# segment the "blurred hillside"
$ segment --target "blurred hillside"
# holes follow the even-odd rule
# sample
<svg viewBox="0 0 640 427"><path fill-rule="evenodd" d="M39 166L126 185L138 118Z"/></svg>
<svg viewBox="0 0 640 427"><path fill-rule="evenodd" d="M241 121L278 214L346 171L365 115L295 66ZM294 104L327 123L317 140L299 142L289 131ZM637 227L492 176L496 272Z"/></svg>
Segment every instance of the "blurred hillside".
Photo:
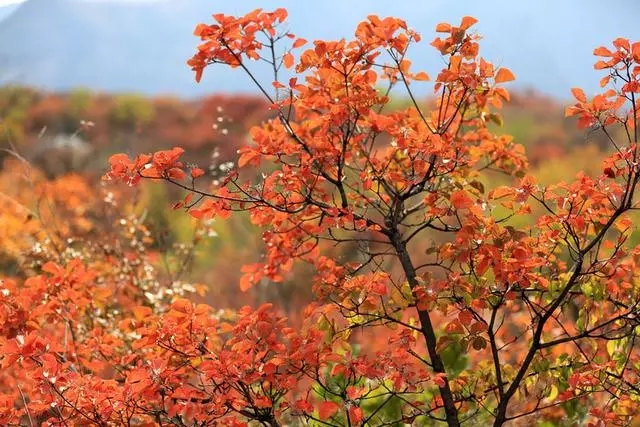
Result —
<svg viewBox="0 0 640 427"><path fill-rule="evenodd" d="M6 201L19 200L22 207L13 219L4 216L5 227L19 229L33 214L24 215L25 210L59 204L62 210L60 221L67 223L68 207L73 205L73 221L79 221L85 234L111 227L100 212L100 197L111 198L100 181L110 155L116 152L135 154L182 146L187 152L186 159L209 171L211 181L219 177L221 167L236 160L238 148L248 143L248 129L269 117L268 107L262 98L246 95L213 95L190 101L164 96L148 97L132 94L107 94L83 90L64 92L46 92L27 87L9 86L0 88L0 147L4 164L0 171L0 198ZM237 287L243 265L258 261L262 253L262 239L246 217L239 215L228 221L216 221L212 231L215 237L184 265L164 258L177 259L194 238L194 224L180 212L168 212L166 208L181 196L176 187L142 186L137 193L123 196L130 210L146 228L154 250L163 256L158 261L184 273L187 279L201 283L216 283L209 291L208 300L229 308L264 301L274 301L286 310L294 308L309 298L309 287L300 286L300 278L308 275L297 271L283 285L255 287L249 294L238 295ZM504 126L495 126L495 132L511 134L527 148L533 172L544 183L572 178L580 169L592 174L599 166L605 144L594 135L577 129L575 121L564 117L564 106L552 98L531 91L512 93L512 101L503 108ZM0 253L0 263L7 272L22 272L21 261L11 253ZM15 161L15 152L36 169L39 183L34 191L31 175L25 175ZM488 174L482 178L487 188L506 183L502 175ZM29 247L32 238L23 232L10 238L16 245ZM403 99L391 99L390 108L400 108L409 101Z"/></svg>
<svg viewBox="0 0 640 427"><path fill-rule="evenodd" d="M133 94L106 95L85 90L76 90L64 93L48 93L25 87L0 87L0 119L2 123L0 143L3 147L14 146L30 158L45 150L53 138L62 135L80 135L93 149L91 160L82 164L82 170L86 172L99 172L105 167L108 156L116 152L136 153L180 146L190 151L190 160L204 165L208 164L213 148L217 147L223 158L233 158L238 147L244 144L249 127L267 117L267 106L261 98L248 96L211 95L192 102L169 97L148 98Z"/></svg>
<svg viewBox="0 0 640 427"><path fill-rule="evenodd" d="M80 135L92 148L91 162L82 164L83 171L99 171L105 167L107 157L114 152L138 153L180 146L185 148L190 155L189 159L206 167L213 150L217 150L222 159L233 160L238 148L247 142L247 134L250 127L269 117L267 105L261 97L248 95L209 95L196 100L184 100L168 96L146 97L134 94L107 94L81 89L65 92L46 92L27 87L7 86L0 89L0 118L1 122L0 143L3 147L14 146L29 157L35 156L47 147L58 136ZM564 118L564 106L556 100L533 91L513 92L511 102L506 104L502 112L504 124L502 128L496 127L496 132L509 134L526 147L533 165L574 154L576 150L581 151L586 145L605 146L605 141L599 141L577 129L574 121ZM390 108L399 108L408 103L402 99L391 99Z"/></svg>

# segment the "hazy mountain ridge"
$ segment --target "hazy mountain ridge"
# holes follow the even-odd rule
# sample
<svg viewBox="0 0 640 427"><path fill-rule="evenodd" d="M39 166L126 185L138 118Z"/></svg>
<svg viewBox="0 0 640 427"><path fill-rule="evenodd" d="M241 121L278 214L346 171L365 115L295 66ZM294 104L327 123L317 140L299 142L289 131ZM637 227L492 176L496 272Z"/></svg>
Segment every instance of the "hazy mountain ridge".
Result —
<svg viewBox="0 0 640 427"><path fill-rule="evenodd" d="M351 2L332 0L311 3L292 0L247 0L232 2L204 0L28 0L11 13L0 7L0 20L4 12L8 16L0 22L0 84L12 82L61 91L81 86L108 92L140 92L147 95L169 94L190 97L212 92L254 91L249 79L221 66L206 72L202 84L196 84L186 62L199 43L192 33L197 22L211 22L211 13L241 14L258 7L269 9L285 6L290 13L289 29L308 40L352 37L355 25L369 14L404 17L410 26L422 33L425 42L410 52L414 66L435 76L444 62L428 44L435 34L433 30L438 22L458 22L463 15L476 16L480 21L476 29L483 37L481 54L499 66L510 67L518 78L511 87L534 87L544 93L565 99L571 99L570 87L583 87L589 95L599 91L598 76L593 71L593 49L620 36L640 40L640 28L635 17L640 13L640 4L629 0L612 0L606 3L596 0L582 0L578 9L573 2L542 0L535 2L514 2L510 0L492 0L488 3L466 0L456 2L409 0L391 3L374 0ZM258 70L257 77L268 86L272 77L265 70ZM430 93L428 85L423 85L420 94Z"/></svg>
<svg viewBox="0 0 640 427"><path fill-rule="evenodd" d="M207 89L194 83L192 73L186 65L186 60L197 44L197 39L191 34L195 25L210 14L211 2L204 0L188 0L165 2L137 2L129 3L62 0L29 0L18 8L0 24L0 74L4 83L14 81L31 85L61 90L82 86L109 91L138 91L146 93L173 93L189 96L202 94Z"/></svg>

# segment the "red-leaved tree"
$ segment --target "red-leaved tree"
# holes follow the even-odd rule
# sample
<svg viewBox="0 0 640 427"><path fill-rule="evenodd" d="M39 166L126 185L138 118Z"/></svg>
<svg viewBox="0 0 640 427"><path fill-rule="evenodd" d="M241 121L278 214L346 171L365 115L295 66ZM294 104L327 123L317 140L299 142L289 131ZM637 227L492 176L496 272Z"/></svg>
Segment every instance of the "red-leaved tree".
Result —
<svg viewBox="0 0 640 427"><path fill-rule="evenodd" d="M612 88L589 100L579 88L572 91L578 102L566 112L578 116L580 125L606 134L612 147L599 176L578 175L574 181L543 188L528 173L524 150L507 135L496 135L497 111L510 96L502 84L515 78L507 68L497 68L479 56L478 36L469 30L477 20L465 16L459 25L439 24L433 45L447 64L433 80L436 102L427 109L418 102L412 88L430 80L426 72L412 69L408 53L421 38L400 19L370 16L356 27L354 40L308 42L280 29L288 14L280 8L272 12L257 10L241 17L214 15L216 23L195 28L203 43L189 63L199 80L205 68L213 64L237 69L253 81L271 105L275 118L251 129L251 144L239 150L237 167L224 168L225 176L211 185L204 170L181 161L182 148L137 156L114 155L106 178L135 185L142 179L167 181L185 190L187 196L176 205L196 218L225 218L237 211L248 212L252 222L263 230L264 256L262 262L245 266L240 288L289 279L294 264L305 264L314 277L298 280L313 287L315 302L305 309L305 324L292 326L269 305L225 315L180 298L166 305L127 305L111 322L92 323L91 298L95 277L79 263L46 266L44 275L3 288L0 301L2 373L0 419L4 425L40 420L51 425L319 425L332 426L475 423L501 425L513 421L550 420L570 424L587 420L593 425L627 425L640 421L638 380L639 282L640 249L627 242L635 229L632 215L638 204L634 197L640 174L637 157L640 80L640 44L617 38L612 49L598 47L596 68L608 72L601 85ZM413 102L408 109L386 112L389 93L400 88ZM253 61L267 62L273 70L273 81L261 82L253 71ZM491 185L494 174L510 176L511 186ZM348 258L335 256L334 246L351 248ZM610 128L624 128L625 140L614 140Z"/></svg>

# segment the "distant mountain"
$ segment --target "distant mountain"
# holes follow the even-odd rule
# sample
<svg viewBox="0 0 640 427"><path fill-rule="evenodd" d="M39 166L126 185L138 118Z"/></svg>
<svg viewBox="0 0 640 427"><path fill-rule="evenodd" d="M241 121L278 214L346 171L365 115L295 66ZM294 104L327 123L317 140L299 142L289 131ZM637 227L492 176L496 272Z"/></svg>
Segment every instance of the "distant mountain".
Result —
<svg viewBox="0 0 640 427"><path fill-rule="evenodd" d="M145 93L172 93L188 96L197 95L206 91L206 87L195 85L192 73L186 65L186 60L195 49L198 39L192 35L195 25L211 15L212 2L207 0L193 0L138 2L51 0L27 0L0 24L0 78L4 82L19 82L47 88L64 89L83 86L110 91L137 91Z"/></svg>
<svg viewBox="0 0 640 427"><path fill-rule="evenodd" d="M511 68L518 78L515 86L536 88L547 94L567 99L571 86L582 86L590 93L598 90L598 76L592 70L594 48L621 36L639 40L640 34L637 18L640 14L640 3L636 0L592 0L517 2L510 0L492 0L485 2L474 0L407 0L392 2L374 0L305 2L298 0L247 0L225 1L203 0L28 0L15 10L0 8L0 15L9 14L0 24L0 83L18 82L54 90L64 90L80 86L108 92L131 91L154 95L167 94L191 97L213 92L254 91L249 79L239 73L219 67L205 73L202 84L196 84L186 62L199 42L192 34L197 22L212 22L211 13L243 14L255 8L286 7L290 13L289 29L308 39L334 39L351 36L357 23L371 13L405 18L409 25L423 34L426 43L412 49L410 54L415 67L434 75L443 62L427 43L435 36L433 30L438 21L458 22L463 15L471 15L480 19L477 29L483 36L482 55L499 65ZM271 79L267 72L258 70L257 76L268 85ZM427 93L427 85L423 85L422 93Z"/></svg>

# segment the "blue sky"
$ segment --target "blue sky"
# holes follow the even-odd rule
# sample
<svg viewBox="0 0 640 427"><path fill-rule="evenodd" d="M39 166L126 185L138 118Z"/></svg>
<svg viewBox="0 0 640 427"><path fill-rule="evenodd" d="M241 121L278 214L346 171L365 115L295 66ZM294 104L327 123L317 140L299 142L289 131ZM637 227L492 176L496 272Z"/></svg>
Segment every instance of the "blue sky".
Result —
<svg viewBox="0 0 640 427"><path fill-rule="evenodd" d="M301 34L310 33L316 38L349 37L356 23L368 13L397 16L405 19L409 25L421 32L426 43L416 46L411 56L416 66L422 66L433 75L441 64L440 58L428 44L434 37L433 29L437 23L444 21L457 23L463 15L471 15L479 19L476 29L483 37L481 54L496 64L511 68L516 74L519 85L534 86L547 93L569 97L568 89L573 86L586 86L589 92L596 92L599 76L591 69L594 62L593 49L620 36L640 41L640 0L549 0L527 1L501 0L421 0L376 1L372 0L349 1L327 0L312 3L292 0L265 1L216 2L219 10L236 13L244 11L249 3L253 6L268 3L282 5L289 8L292 28Z"/></svg>

